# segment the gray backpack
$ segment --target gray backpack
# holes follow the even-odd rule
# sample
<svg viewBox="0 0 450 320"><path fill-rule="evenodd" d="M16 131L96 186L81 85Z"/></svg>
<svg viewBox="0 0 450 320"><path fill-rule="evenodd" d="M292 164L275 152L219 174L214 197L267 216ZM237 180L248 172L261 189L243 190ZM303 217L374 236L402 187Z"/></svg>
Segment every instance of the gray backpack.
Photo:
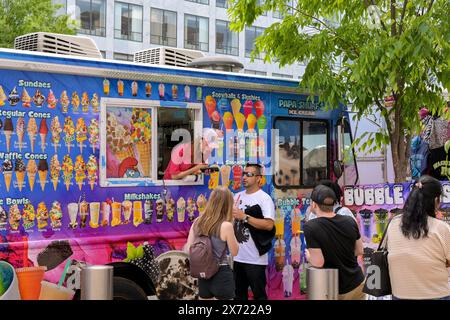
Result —
<svg viewBox="0 0 450 320"><path fill-rule="evenodd" d="M220 259L218 260L215 258L211 239L209 236L201 235L194 234L194 240L192 244L189 249L190 272L192 277L203 279L209 279L215 275L219 269L219 263L223 258L226 251L226 247Z"/></svg>

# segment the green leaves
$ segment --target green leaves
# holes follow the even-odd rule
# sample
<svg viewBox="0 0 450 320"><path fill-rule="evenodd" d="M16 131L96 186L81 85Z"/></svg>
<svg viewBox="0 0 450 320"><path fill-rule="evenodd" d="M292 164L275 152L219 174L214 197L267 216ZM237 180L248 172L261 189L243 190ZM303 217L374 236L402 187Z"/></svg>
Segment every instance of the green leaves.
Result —
<svg viewBox="0 0 450 320"><path fill-rule="evenodd" d="M144 252L143 245L138 245L140 246L136 247L130 242L128 242L127 245L127 257L122 261L127 262L129 262L134 259L142 258L144 256Z"/></svg>

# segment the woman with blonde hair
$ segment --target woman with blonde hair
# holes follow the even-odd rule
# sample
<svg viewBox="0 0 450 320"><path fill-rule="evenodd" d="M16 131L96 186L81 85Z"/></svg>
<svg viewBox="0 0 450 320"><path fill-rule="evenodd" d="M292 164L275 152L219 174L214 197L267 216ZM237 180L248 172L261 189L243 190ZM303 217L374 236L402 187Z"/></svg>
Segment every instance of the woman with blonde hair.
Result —
<svg viewBox="0 0 450 320"><path fill-rule="evenodd" d="M232 222L233 218L232 212L234 203L232 194L228 188L224 187L217 187L211 194L206 206L205 212L196 219L191 227L185 249L188 253L190 247L193 242L196 235L204 235L210 237L212 244L214 257L218 260L220 266L218 272L209 279L199 279L199 297L202 299L233 299L235 294L235 287L233 273L227 259L226 250L233 256L237 255L239 247L237 240L235 236Z"/></svg>

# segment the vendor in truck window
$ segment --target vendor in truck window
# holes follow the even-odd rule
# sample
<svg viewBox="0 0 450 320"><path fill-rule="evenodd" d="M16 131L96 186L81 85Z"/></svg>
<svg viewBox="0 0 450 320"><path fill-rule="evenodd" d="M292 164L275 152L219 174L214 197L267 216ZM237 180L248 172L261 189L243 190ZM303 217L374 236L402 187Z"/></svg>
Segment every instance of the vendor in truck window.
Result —
<svg viewBox="0 0 450 320"><path fill-rule="evenodd" d="M200 137L202 138L195 139L191 142L178 144L172 151L171 158L166 168L163 179L166 180L180 180L190 175L200 174L202 169L208 168L208 164L206 163L214 146L211 142L210 144L205 137Z"/></svg>

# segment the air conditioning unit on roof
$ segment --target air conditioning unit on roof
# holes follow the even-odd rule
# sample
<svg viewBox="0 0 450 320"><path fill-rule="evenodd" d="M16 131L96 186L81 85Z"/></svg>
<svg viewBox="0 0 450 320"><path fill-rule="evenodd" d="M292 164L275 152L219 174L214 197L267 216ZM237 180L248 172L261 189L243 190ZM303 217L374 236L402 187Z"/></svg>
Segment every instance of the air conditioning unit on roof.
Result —
<svg viewBox="0 0 450 320"><path fill-rule="evenodd" d="M93 40L87 37L41 32L37 32L15 37L14 48L18 50L22 50L42 52L49 53L75 56L97 58L102 58L101 53Z"/></svg>
<svg viewBox="0 0 450 320"><path fill-rule="evenodd" d="M195 59L206 56L202 52L193 50L182 49L169 47L158 47L154 48L151 48L139 51L134 53L134 62L149 64L176 66L185 67Z"/></svg>

